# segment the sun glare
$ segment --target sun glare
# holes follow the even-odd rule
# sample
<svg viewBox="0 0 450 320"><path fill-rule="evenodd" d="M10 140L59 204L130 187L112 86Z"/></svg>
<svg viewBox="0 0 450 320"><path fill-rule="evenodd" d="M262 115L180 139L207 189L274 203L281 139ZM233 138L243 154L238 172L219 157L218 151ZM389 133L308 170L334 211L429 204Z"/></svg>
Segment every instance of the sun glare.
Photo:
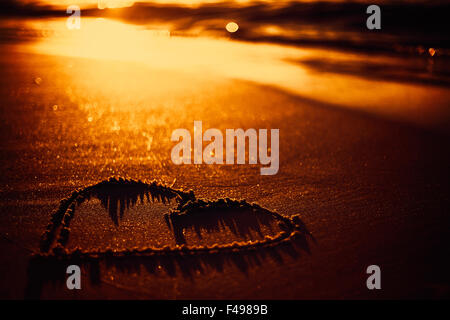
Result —
<svg viewBox="0 0 450 320"><path fill-rule="evenodd" d="M375 85L373 80L338 74L323 74L314 73L294 62L311 59L331 59L348 63L361 63L356 55L335 51L331 54L328 50L299 48L270 44L258 44L239 41L232 41L228 38L212 37L184 37L171 35L171 26L137 26L106 19L84 18L80 30L67 30L65 22L57 19L44 21L35 19L32 29L46 31L47 36L30 45L36 53L85 58L96 60L133 62L145 66L150 70L159 70L176 74L189 74L211 79L229 79L249 81L279 88L310 98L359 109L368 109L372 112L394 116L398 113L409 114L406 110L412 110L427 101L427 97L434 95L441 96L442 92L437 88L424 88L408 84L389 82L376 82L377 91L371 90ZM97 77L103 80L98 83L103 85L110 82L109 74L99 70ZM239 27L234 21L226 25L228 32L235 32ZM408 95L408 100L397 100L392 98L401 95ZM386 57L363 57L367 59L385 61ZM146 84L158 86L158 80ZM171 84L184 90L185 85ZM414 91L414 99L410 93ZM366 101L362 106L360 101Z"/></svg>
<svg viewBox="0 0 450 320"><path fill-rule="evenodd" d="M97 5L99 9L114 8L130 7L130 6L134 5L134 1L130 0L98 0L97 3Z"/></svg>

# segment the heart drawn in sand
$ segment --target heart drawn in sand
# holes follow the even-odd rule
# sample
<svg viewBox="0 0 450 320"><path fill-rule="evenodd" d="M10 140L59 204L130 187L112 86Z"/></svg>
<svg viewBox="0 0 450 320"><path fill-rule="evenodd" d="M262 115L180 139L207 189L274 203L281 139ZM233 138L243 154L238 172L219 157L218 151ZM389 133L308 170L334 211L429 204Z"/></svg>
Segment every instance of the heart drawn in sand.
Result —
<svg viewBox="0 0 450 320"><path fill-rule="evenodd" d="M52 214L51 222L42 236L39 256L63 259L89 260L107 258L136 256L140 257L174 255L212 254L232 252L250 251L277 246L297 238L310 234L298 216L287 217L243 200L223 199L208 201L196 198L194 192L179 190L153 182L149 183L119 178L112 178L72 193L70 197L61 201L59 209ZM150 202L150 198L155 202L169 203L175 200L176 207L163 215L167 228L173 232L175 245L151 246L144 246L129 248L98 248L92 249L68 248L67 244L71 233L70 225L79 206L92 198L99 199L103 206L107 210L114 225L118 226L126 209L134 206L137 202L143 203L145 198ZM188 244L185 238L185 229L195 230L199 239L202 239L202 230L211 230L219 232L221 226L227 225L233 232L240 235L250 232L239 224L239 217L244 217L256 220L266 224L268 220L276 221L279 230L276 234L264 236L259 228L254 228L263 238L220 243L206 244Z"/></svg>

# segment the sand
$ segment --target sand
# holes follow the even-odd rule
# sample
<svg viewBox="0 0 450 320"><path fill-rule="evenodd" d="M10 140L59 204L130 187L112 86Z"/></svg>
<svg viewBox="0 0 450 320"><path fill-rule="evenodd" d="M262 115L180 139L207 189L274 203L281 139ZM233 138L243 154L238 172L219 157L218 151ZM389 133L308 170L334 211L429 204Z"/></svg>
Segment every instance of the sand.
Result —
<svg viewBox="0 0 450 320"><path fill-rule="evenodd" d="M122 265L99 262L97 281L92 281L91 270L83 270L82 290L67 291L63 282L45 280L38 298L203 299L430 298L449 297L449 168L450 158L448 133L432 126L418 126L350 108L339 108L334 104L315 101L267 85L241 80L146 68L138 64L14 52L6 46L0 62L1 127L0 158L1 177L0 198L0 298L23 299L30 282L29 263L30 255L39 251L39 240L59 202L76 190L115 176L147 181L156 180L177 189L193 190L198 198L213 200L225 197L248 200L287 217L298 214L314 237L288 253L280 249L250 255L242 254L217 258L199 257L191 261L163 259L148 265L130 263ZM259 166L173 165L170 160L170 133L177 128L192 128L193 121L201 119L205 128L280 128L280 169L276 176L260 176ZM69 246L95 247L116 246L125 248L150 242L155 245L175 245L175 239L164 223L165 204L139 205L127 210L119 226L115 226L105 209L95 199L75 213ZM382 290L372 291L366 289L366 267L373 264L380 265L382 272ZM206 242L222 242L241 239L223 225L220 230L203 230ZM193 232L188 241L199 241ZM262 228L263 236L271 231ZM247 237L258 238L254 232Z"/></svg>

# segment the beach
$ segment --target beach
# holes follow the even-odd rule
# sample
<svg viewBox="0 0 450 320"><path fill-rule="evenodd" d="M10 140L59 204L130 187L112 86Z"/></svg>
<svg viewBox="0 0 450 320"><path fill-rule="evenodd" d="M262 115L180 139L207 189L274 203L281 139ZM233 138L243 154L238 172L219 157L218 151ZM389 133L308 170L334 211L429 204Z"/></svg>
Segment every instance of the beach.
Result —
<svg viewBox="0 0 450 320"><path fill-rule="evenodd" d="M369 58L364 55L338 51L328 57L322 49L293 47L277 44L263 45L224 39L166 39L157 34L155 42L171 52L166 66L164 52L140 53L137 59L121 59L113 54L103 59L91 55L89 49L78 51L58 38L23 44L2 43L0 89L1 102L0 185L0 296L5 299L26 298L37 272L30 261L31 255L40 253L40 240L61 201L73 193L113 177L148 182L154 181L175 190L193 191L197 199L213 201L224 198L244 200L288 218L298 214L310 234L287 250L277 246L259 252L185 258L164 258L145 263L99 261L96 269L83 268L82 290L67 290L64 279L44 279L34 298L49 299L387 299L448 298L450 294L448 232L450 207L448 105L450 94L445 73L419 80L411 69L420 60L406 60L396 79L390 73L358 74L353 70L363 70ZM87 251L97 248L130 249L146 245L175 247L179 241L164 220L164 213L173 209L174 203L137 201L125 209L120 218L112 218L98 197L80 205L73 218L68 248L80 247ZM205 129L254 128L279 129L279 171L273 175L260 175L260 165L174 164L171 160L171 133L178 128L193 130L193 122L201 120ZM278 231L275 221L250 220L237 216L233 220L235 229L225 224L213 228L206 225L187 224L184 233L187 243L199 245L261 239ZM199 53L199 58L184 60L187 68L181 68L180 50L197 41L219 55L205 62L210 53ZM382 290L368 290L366 268L377 264L382 270ZM397 64L403 58L381 55L371 60L375 65ZM312 58L341 67L350 61L354 67L342 73L328 66L318 68ZM248 61L248 70L238 61Z"/></svg>

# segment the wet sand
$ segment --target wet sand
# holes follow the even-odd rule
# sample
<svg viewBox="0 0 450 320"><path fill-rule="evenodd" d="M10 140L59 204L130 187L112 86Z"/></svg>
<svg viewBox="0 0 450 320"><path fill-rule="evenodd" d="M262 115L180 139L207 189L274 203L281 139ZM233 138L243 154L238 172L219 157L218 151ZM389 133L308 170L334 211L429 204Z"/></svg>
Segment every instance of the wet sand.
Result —
<svg viewBox="0 0 450 320"><path fill-rule="evenodd" d="M15 53L1 56L1 147L0 232L1 238L0 297L5 298L23 298L28 281L27 272L30 253L39 251L39 240L59 202L73 191L115 176L158 181L178 189L192 189L198 197L211 200L226 197L244 199L286 216L298 214L315 237L292 252L277 250L257 256L222 257L211 262L208 258L189 262L159 261L152 268L100 264L100 283L90 283L88 270L84 270L83 290L69 292L62 283L45 283L40 298L93 298L210 299L419 298L450 297L448 233L449 221L449 136L442 128L419 127L348 108L338 108L332 103L323 103L252 82L163 70L147 69L138 64L45 55ZM174 166L170 160L170 133L177 128L193 129L193 121L201 119L205 128L280 128L280 170L276 176L260 176L258 166L210 166L206 165ZM92 220L75 216L72 242L83 244L83 234L95 234L116 228L105 210L104 217ZM127 212L126 230L117 235L125 247L131 242L143 243L151 234L133 229L133 222L139 223L140 215ZM382 272L382 290L374 292L366 289L366 267L372 264L380 265ZM96 239L96 246L108 246L107 237ZM171 234L164 230L162 239L172 244ZM93 66L104 74L101 79L95 76Z"/></svg>

